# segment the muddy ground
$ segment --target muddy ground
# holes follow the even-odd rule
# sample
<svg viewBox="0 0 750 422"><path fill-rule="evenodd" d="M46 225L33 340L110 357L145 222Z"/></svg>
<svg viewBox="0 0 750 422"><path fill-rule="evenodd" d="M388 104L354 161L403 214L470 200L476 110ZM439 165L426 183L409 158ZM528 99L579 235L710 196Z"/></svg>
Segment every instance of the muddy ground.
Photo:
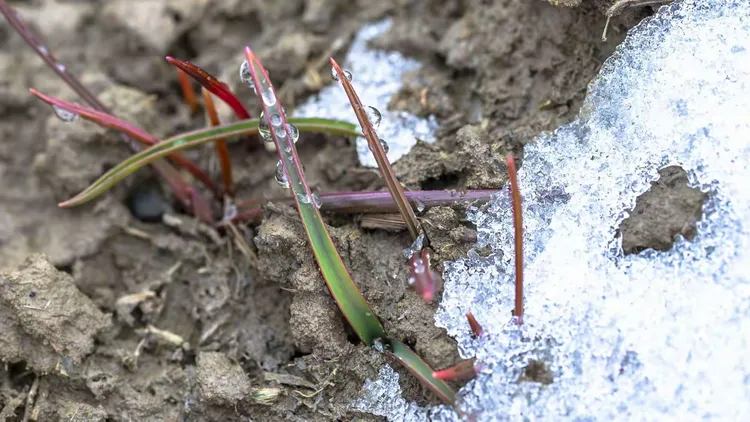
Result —
<svg viewBox="0 0 750 422"><path fill-rule="evenodd" d="M58 209L56 203L78 192L130 153L117 135L85 122L65 123L27 93L29 87L71 100L78 100L3 21L0 27L0 362L0 421L84 421L229 420L278 421L380 420L348 409L366 378L373 377L386 358L360 344L343 320L321 278L294 209L284 205L268 205L261 226L239 225L237 233L250 247L242 250L234 237L199 224L178 206L150 169L137 173L104 197L78 209ZM422 115L435 114L441 124L436 144L420 144L394 165L400 179L411 189L498 188L505 185L504 153L518 153L537 134L573 120L582 102L587 85L630 27L654 11L649 7L630 10L613 20L607 43L600 40L609 1L547 1L397 0L375 2L332 0L247 1L169 0L31 0L14 2L25 19L46 37L50 49L119 115L161 137L203 125L202 115L191 115L182 102L173 68L162 59L166 54L191 60L227 81L252 104L237 77L242 47L249 43L265 63L288 109L321 87L311 75L329 75L327 67L314 68L337 37L348 39L363 25L391 16L393 29L372 44L379 48L397 50L421 60L424 68L405 77L404 86L389 106ZM411 243L407 233L362 228L360 216L329 215L330 233L365 297L393 336L402 339L435 367L449 366L459 359L454 342L432 323L436 304L425 304L406 286L407 270L400 251ZM688 236L703 197L688 188L678 170L669 170L621 228L627 253L649 247L668 248L676 232ZM304 135L298 146L312 187L318 191L383 189L377 171L358 167L353 140L332 136ZM436 252L436 265L465 255L476 236L460 207L429 209L422 217ZM277 156L236 142L231 147L239 198L254 198L284 194L273 179ZM406 398L422 403L437 403L437 399L397 365ZM215 154L208 148L188 153L220 180Z"/></svg>

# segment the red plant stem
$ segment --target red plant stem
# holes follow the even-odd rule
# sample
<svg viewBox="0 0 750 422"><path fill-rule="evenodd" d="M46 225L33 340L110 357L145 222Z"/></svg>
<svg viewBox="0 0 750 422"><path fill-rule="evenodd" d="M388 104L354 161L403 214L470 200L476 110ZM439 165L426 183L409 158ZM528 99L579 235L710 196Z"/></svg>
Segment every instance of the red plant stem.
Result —
<svg viewBox="0 0 750 422"><path fill-rule="evenodd" d="M511 188L512 207L513 213L515 235L515 306L514 315L519 325L523 323L523 237L522 214L520 191L518 184L517 172L513 156L509 153L506 158Z"/></svg>
<svg viewBox="0 0 750 422"><path fill-rule="evenodd" d="M414 253L409 260L410 276L410 282L421 297L427 302L431 302L439 288L442 281L437 273L430 268L430 259L429 248L426 247L421 250L419 254Z"/></svg>
<svg viewBox="0 0 750 422"><path fill-rule="evenodd" d="M466 312L466 317L470 326L471 330L475 337L480 337L483 331L483 329L474 316L473 313L469 312L467 314Z"/></svg>
<svg viewBox="0 0 750 422"><path fill-rule="evenodd" d="M193 86L191 81L189 77L185 72L178 68L177 70L178 74L178 78L179 82L185 102L191 110L191 113L197 113L199 106Z"/></svg>
<svg viewBox="0 0 750 422"><path fill-rule="evenodd" d="M348 213L383 213L398 212L398 207L389 191L366 191L362 192L327 192L319 195L323 203L321 210ZM418 201L425 205L425 209L442 205L464 201L468 202L475 201L487 201L496 190L471 190L462 192L447 190L433 190L429 191L406 191L405 196L412 202ZM270 202L293 203L293 197L279 197L278 198L250 200L238 203L241 208L261 205Z"/></svg>
<svg viewBox="0 0 750 422"><path fill-rule="evenodd" d="M0 0L0 12L14 29L51 69L85 101L96 110L109 113L109 110L72 75L68 72L66 67L55 58L40 37L22 21L14 9L4 0ZM181 177L177 170L164 162L156 162L152 164L156 173L165 179L177 197L183 205L190 206L191 202L187 190L188 185ZM123 134L122 139L135 151L141 149L134 141Z"/></svg>
<svg viewBox="0 0 750 422"><path fill-rule="evenodd" d="M433 377L440 380L447 381L462 379L472 379L477 375L478 371L475 365L476 360L475 358L460 362L454 366L438 371L433 372Z"/></svg>
<svg viewBox="0 0 750 422"><path fill-rule="evenodd" d="M222 173L224 192L230 196L234 196L231 159L229 153L229 152L225 138L219 138L215 143ZM221 123L212 98L212 94L203 86L202 91L205 106L209 121L212 126L219 126Z"/></svg>
<svg viewBox="0 0 750 422"><path fill-rule="evenodd" d="M115 130L126 136L137 141L143 145L150 146L160 141L157 138L134 125L118 118L110 113L104 111L100 111L74 103L48 96L41 93L32 88L30 93L50 105L59 107L74 113L101 126ZM199 180L217 196L221 193L217 185L194 163L180 154L173 154L168 157L173 162L186 170Z"/></svg>
<svg viewBox="0 0 750 422"><path fill-rule="evenodd" d="M232 108L238 118L242 120L251 118L250 114L237 97L227 88L226 84L222 83L212 75L203 69L189 62L180 60L169 56L165 58L169 63L186 73L197 81L202 86L218 97Z"/></svg>
<svg viewBox="0 0 750 422"><path fill-rule="evenodd" d="M187 191L190 196L191 200L192 210L195 216L204 222L209 225L214 225L214 220L211 209L210 204L192 187L188 187Z"/></svg>
<svg viewBox="0 0 750 422"><path fill-rule="evenodd" d="M376 161L381 175L384 180L389 191L393 197L412 237L415 241L423 231L424 232L412 207L408 202L404 193L404 189L396 177L391 165L376 133L353 86L335 59L330 58L330 62L337 73L342 86L346 93L361 127L363 135L366 139ZM425 238L425 243L428 247L429 241Z"/></svg>

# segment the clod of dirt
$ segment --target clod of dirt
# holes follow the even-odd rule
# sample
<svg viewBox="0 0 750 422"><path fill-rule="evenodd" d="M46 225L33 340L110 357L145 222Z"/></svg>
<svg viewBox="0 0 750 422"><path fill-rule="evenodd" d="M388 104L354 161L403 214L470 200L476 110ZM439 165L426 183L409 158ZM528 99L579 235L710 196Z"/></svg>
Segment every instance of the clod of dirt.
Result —
<svg viewBox="0 0 750 422"><path fill-rule="evenodd" d="M25 361L28 367L37 372L65 372L73 365L79 364L85 356L93 350L95 335L104 328L109 328L111 323L110 317L102 313L93 302L76 288L70 275L57 270L44 255L37 254L30 257L16 270L0 273L0 330L4 333L0 340L0 360L8 362Z"/></svg>
<svg viewBox="0 0 750 422"><path fill-rule="evenodd" d="M200 352L197 357L197 368L194 391L194 395L198 403L206 405L232 408L248 396L251 390L251 383L239 365L230 361L225 354L218 352Z"/></svg>
<svg viewBox="0 0 750 422"><path fill-rule="evenodd" d="M680 166L669 166L659 171L660 178L654 182L649 190L637 198L635 207L628 218L624 219L619 228L622 238L622 246L625 254L638 253L649 248L659 251L666 251L671 248L675 238L678 234L689 240L693 239L696 234L696 223L702 215L702 206L708 195L696 188L689 187L686 173Z"/></svg>
<svg viewBox="0 0 750 422"><path fill-rule="evenodd" d="M410 187L428 185L432 189L440 189L451 187L466 189L475 189L501 187L507 179L507 173L502 155L497 151L504 146L502 142L493 142L484 129L475 125L467 125L460 129L455 136L447 137L434 144L419 143L407 154L394 164L394 169L400 181Z"/></svg>

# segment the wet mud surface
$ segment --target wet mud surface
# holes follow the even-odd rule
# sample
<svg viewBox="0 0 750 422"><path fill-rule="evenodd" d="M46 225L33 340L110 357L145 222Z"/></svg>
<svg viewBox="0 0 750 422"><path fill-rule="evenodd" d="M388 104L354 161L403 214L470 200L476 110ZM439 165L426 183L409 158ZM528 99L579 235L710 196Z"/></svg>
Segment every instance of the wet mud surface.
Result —
<svg viewBox="0 0 750 422"><path fill-rule="evenodd" d="M28 92L28 87L69 100L78 100L3 20L0 26L0 298L0 421L240 420L285 421L380 420L349 409L365 379L374 377L386 358L359 343L338 310L321 277L294 208L269 203L261 225L240 224L235 233L213 230L185 214L150 169L136 173L102 198L79 208L59 209L56 204L78 192L131 153L117 135L87 122L64 123ZM471 189L504 187L506 152L521 153L524 143L575 118L589 82L629 28L650 13L651 8L632 9L613 19L608 42L600 41L608 1L523 1L417 1L349 2L337 0L296 0L280 2L139 0L79 1L34 0L13 2L23 17L46 37L48 47L118 115L161 137L204 125L202 115L190 115L181 98L174 70L163 58L166 54L192 61L224 79L250 105L253 99L237 76L242 47L250 42L268 69L288 110L328 82L328 67L319 59L345 52L329 48L338 38L347 41L362 26L390 16L394 26L372 46L400 51L421 61L424 67L405 76L403 87L389 107L439 118L437 143L419 143L393 167L409 189ZM411 243L408 233L366 228L360 216L328 215L331 235L354 279L389 333L409 344L433 367L448 367L459 360L454 341L433 325L436 303L426 305L407 285L407 268L400 251ZM304 135L298 145L312 189L323 192L385 188L376 170L358 167L354 141L334 136ZM477 238L461 207L439 207L420 216L434 247L436 266L465 255ZM276 155L235 142L230 147L240 199L278 196L286 193L274 182ZM652 238L668 244L651 209L689 207L663 197L693 195L680 183L664 182L650 194L654 205L637 207L623 233L636 251ZM396 364L406 398L424 404L439 401ZM208 147L186 153L220 180L214 151ZM686 213L675 211L666 223L670 238ZM528 376L551 382L541 368Z"/></svg>

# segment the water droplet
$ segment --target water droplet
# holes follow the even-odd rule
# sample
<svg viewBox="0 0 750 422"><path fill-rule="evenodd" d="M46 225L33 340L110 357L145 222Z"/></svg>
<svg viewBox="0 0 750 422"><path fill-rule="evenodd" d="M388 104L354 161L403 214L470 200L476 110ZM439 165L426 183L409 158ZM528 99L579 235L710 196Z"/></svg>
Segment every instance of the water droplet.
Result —
<svg viewBox="0 0 750 422"><path fill-rule="evenodd" d="M407 259L409 259L415 254L422 250L424 245L425 235L424 233L420 233L416 240L413 242L411 246L403 250L403 256Z"/></svg>
<svg viewBox="0 0 750 422"><path fill-rule="evenodd" d="M291 137L292 141L296 144L299 138L299 132L297 128L292 124L287 124L287 127L291 135Z"/></svg>
<svg viewBox="0 0 750 422"><path fill-rule="evenodd" d="M271 107L275 105L277 101L276 97L273 91L270 87L267 88L262 90L262 95L263 102L267 105L265 106Z"/></svg>
<svg viewBox="0 0 750 422"><path fill-rule="evenodd" d="M237 216L238 212L236 205L229 200L227 200L224 205L224 208L223 221L231 221Z"/></svg>
<svg viewBox="0 0 750 422"><path fill-rule="evenodd" d="M370 106L365 107L366 114L372 126L376 128L379 126L382 119L382 116L380 112L377 108Z"/></svg>
<svg viewBox="0 0 750 422"><path fill-rule="evenodd" d="M255 87L253 79L249 64L246 59L242 64L239 71L240 78L242 82L246 84L252 89L256 88Z"/></svg>
<svg viewBox="0 0 750 422"><path fill-rule="evenodd" d="M63 72L65 72L66 68L64 64L58 63L56 66L57 70L62 73Z"/></svg>
<svg viewBox="0 0 750 422"><path fill-rule="evenodd" d="M372 347L379 352L382 353L385 351L382 341L380 338L374 340L373 345ZM369 312L365 312L368 313L369 315Z"/></svg>
<svg viewBox="0 0 750 422"><path fill-rule="evenodd" d="M259 115L258 131L261 136L266 143L273 143L273 138L269 127L267 119L262 111L260 117Z"/></svg>
<svg viewBox="0 0 750 422"><path fill-rule="evenodd" d="M413 270L415 274L424 274L425 272L425 266L424 261L420 258L418 258L414 260L413 266Z"/></svg>
<svg viewBox="0 0 750 422"><path fill-rule="evenodd" d="M412 276L408 278L407 282L409 286L414 286L416 284L416 280L415 277Z"/></svg>
<svg viewBox="0 0 750 422"><path fill-rule="evenodd" d="M292 148L291 144L287 143L283 148L286 153L290 153L292 152Z"/></svg>
<svg viewBox="0 0 750 422"><path fill-rule="evenodd" d="M75 121L79 119L79 114L56 105L53 105L53 109L57 117L64 122L68 123Z"/></svg>
<svg viewBox="0 0 750 422"><path fill-rule="evenodd" d="M339 76L335 68L335 67L332 66L331 72L331 76L334 81L339 82L340 80ZM352 80L352 75L350 71L344 69L343 72L345 77L350 81Z"/></svg>
<svg viewBox="0 0 750 422"><path fill-rule="evenodd" d="M423 202L417 198L415 198L414 201L414 203L416 207L417 212L420 213L424 212L424 211L426 207L424 203L425 202Z"/></svg>
<svg viewBox="0 0 750 422"><path fill-rule="evenodd" d="M46 56L50 53L49 52L46 46L42 45L40 45L37 47L41 55Z"/></svg>
<svg viewBox="0 0 750 422"><path fill-rule="evenodd" d="M284 167L283 166L282 161L278 161L276 168L275 177L276 182L282 187L285 188L289 188L289 184L288 179L284 171Z"/></svg>
<svg viewBox="0 0 750 422"><path fill-rule="evenodd" d="M296 193L297 200L301 203L305 204L309 204L311 203L311 199L310 196L304 193L298 193L297 195Z"/></svg>
<svg viewBox="0 0 750 422"><path fill-rule="evenodd" d="M270 123L274 126L279 126L282 122L281 116L277 113L273 112L271 116Z"/></svg>
<svg viewBox="0 0 750 422"><path fill-rule="evenodd" d="M320 209L322 205L322 201L321 200L317 194L312 194L312 201L316 208Z"/></svg>
<svg viewBox="0 0 750 422"><path fill-rule="evenodd" d="M382 139L379 139L380 144L386 154L389 152L389 146L387 142L381 138ZM373 149L370 144L368 144L368 148L372 151L374 152Z"/></svg>

